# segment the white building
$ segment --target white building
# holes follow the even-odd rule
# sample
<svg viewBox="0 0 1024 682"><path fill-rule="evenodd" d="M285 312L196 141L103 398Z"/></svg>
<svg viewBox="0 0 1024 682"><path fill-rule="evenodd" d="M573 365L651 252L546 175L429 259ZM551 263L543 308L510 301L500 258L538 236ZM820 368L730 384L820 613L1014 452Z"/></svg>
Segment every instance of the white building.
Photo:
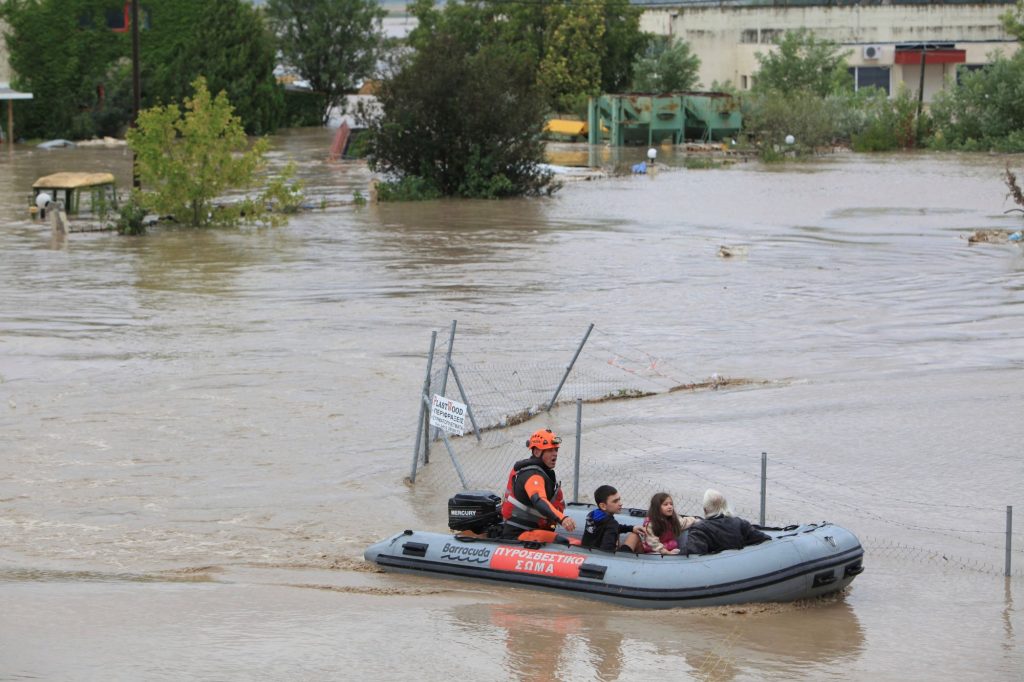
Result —
<svg viewBox="0 0 1024 682"><path fill-rule="evenodd" d="M712 83L729 81L741 90L750 89L759 66L757 55L774 49L773 44L785 31L806 28L820 38L830 39L844 47L858 87L877 85L894 95L902 82L915 93L920 83L922 52L925 60L924 98L929 101L949 78L955 80L958 68L976 68L990 62L992 53L1013 54L1019 43L1003 29L1000 16L1014 6L1005 2L901 4L899 0L878 4L841 4L810 0L788 3L783 0L727 0L713 4L699 0L686 0L669 4L647 5L641 20L641 29L655 34L675 36L686 41L701 60L700 78L704 88L711 88Z"/></svg>

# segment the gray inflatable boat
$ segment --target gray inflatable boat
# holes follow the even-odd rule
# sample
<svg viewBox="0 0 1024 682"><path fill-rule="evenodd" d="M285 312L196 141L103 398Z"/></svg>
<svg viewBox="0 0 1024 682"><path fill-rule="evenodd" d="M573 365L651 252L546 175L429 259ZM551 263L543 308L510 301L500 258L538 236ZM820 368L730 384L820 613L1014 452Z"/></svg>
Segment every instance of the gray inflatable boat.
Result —
<svg viewBox="0 0 1024 682"><path fill-rule="evenodd" d="M825 522L786 527L761 529L773 539L758 545L707 555L683 556L602 552L581 547L488 539L455 534L407 530L368 547L364 558L390 571L411 572L510 583L523 586L551 589L572 595L598 599L640 608L664 608L721 605L750 602L776 602L810 598L841 590L863 571L863 550L855 534L839 526ZM566 511L581 529L593 505L571 504ZM643 510L630 510L616 516L622 524L635 525Z"/></svg>

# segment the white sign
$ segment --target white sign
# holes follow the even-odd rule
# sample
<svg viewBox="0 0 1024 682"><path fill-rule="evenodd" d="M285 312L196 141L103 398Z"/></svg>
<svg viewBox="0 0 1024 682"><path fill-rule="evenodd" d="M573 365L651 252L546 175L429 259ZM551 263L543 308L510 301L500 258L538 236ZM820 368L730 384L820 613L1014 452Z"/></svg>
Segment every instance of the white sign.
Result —
<svg viewBox="0 0 1024 682"><path fill-rule="evenodd" d="M465 421L467 406L442 396L435 394L432 400L432 406L430 418L430 424L448 433L462 436L465 432Z"/></svg>

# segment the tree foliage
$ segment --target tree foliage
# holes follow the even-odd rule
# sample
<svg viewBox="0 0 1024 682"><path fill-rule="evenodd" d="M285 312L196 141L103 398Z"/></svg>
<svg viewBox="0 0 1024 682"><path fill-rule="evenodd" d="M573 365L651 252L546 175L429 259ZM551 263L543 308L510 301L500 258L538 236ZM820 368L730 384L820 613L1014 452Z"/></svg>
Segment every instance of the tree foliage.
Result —
<svg viewBox="0 0 1024 682"><path fill-rule="evenodd" d="M989 65L979 70L960 72L960 85L948 88L937 94L931 107L936 132L931 144L937 148L1013 152L1024 151L1024 51L1019 51L1009 58L998 57Z"/></svg>
<svg viewBox="0 0 1024 682"><path fill-rule="evenodd" d="M638 92L661 93L693 90L700 87L698 74L701 62L684 40L674 41L670 36L654 36L650 41L644 53L637 59L634 68L633 90Z"/></svg>
<svg viewBox="0 0 1024 682"><path fill-rule="evenodd" d="M285 110L282 88L273 74L276 60L274 42L261 13L243 0L162 0L151 4L151 29L142 33L142 56L144 106L182 100L189 94L191 84L200 76L204 76L213 92L225 91L248 134L258 135L272 132L282 123Z"/></svg>
<svg viewBox="0 0 1024 682"><path fill-rule="evenodd" d="M311 83L313 90L324 95L322 120L326 123L330 107L344 107L346 93L353 91L360 81L374 74L384 41L381 22L387 13L376 0L269 0L266 11L285 62Z"/></svg>
<svg viewBox="0 0 1024 682"><path fill-rule="evenodd" d="M580 108L588 96L624 90L632 80L633 63L646 44L647 38L639 29L639 19L642 9L626 0L565 0L561 2L508 2L504 0L483 0L437 8L432 0L417 0L409 7L420 23L410 36L410 45L418 50L430 42L431 29L444 13L465 18L464 29L480 32L479 39L485 42L500 42L534 64L537 82L549 108L556 111Z"/></svg>
<svg viewBox="0 0 1024 682"><path fill-rule="evenodd" d="M1024 42L1024 0L1017 0L1015 7L1001 15L1001 19L1005 30L1010 34L1016 37L1018 41Z"/></svg>
<svg viewBox="0 0 1024 682"><path fill-rule="evenodd" d="M425 19L412 37L415 51L402 57L393 74L383 80L378 97L383 114L371 123L370 167L385 174L389 181L381 189L380 196L456 196L490 198L538 193L550 189L550 177L537 166L544 159L540 131L543 122L544 100L536 83L533 57L513 45L493 38L503 29L493 13L470 5L450 4L442 12L426 6Z"/></svg>
<svg viewBox="0 0 1024 682"><path fill-rule="evenodd" d="M223 91L213 98L203 77L193 81L194 95L184 98L184 111L176 104L154 107L140 112L137 128L128 131L128 142L137 159L137 167L145 192L141 199L146 208L161 215L172 215L179 222L196 227L268 220L274 222L278 214L267 216L265 197L255 200L243 200L222 206L214 206L214 200L229 190L245 190L253 187L258 172L263 169L268 143L264 137L250 146L239 118Z"/></svg>
<svg viewBox="0 0 1024 682"><path fill-rule="evenodd" d="M21 130L28 136L85 138L95 134L116 134L129 124L131 109L130 33L115 33L107 27L108 12L116 15L123 7L123 0L3 0L0 11L10 27L6 40L17 86L34 93L34 99L25 106ZM283 94L273 75L274 47L261 15L244 0L164 0L142 3L142 8L149 21L140 34L143 107L181 99L196 76L205 75L214 88L227 90L248 132L259 133L274 130L283 115Z"/></svg>
<svg viewBox="0 0 1024 682"><path fill-rule="evenodd" d="M95 109L99 102L98 85L104 82L108 69L130 49L125 37L105 29L104 4L95 0L6 0L2 6L2 15L9 26L6 42L16 87L33 92L35 98L25 104L19 116L21 133L27 136L59 137L90 136L96 131L90 116L81 116L81 112ZM104 26L102 30L93 27Z"/></svg>
<svg viewBox="0 0 1024 682"><path fill-rule="evenodd" d="M779 41L777 51L756 54L761 67L756 74L755 93L772 91L787 93L805 91L822 98L831 93L852 88L852 78L847 70L846 57L849 52L842 52L839 44L827 39L819 39L809 30L802 28L795 31L787 31Z"/></svg>

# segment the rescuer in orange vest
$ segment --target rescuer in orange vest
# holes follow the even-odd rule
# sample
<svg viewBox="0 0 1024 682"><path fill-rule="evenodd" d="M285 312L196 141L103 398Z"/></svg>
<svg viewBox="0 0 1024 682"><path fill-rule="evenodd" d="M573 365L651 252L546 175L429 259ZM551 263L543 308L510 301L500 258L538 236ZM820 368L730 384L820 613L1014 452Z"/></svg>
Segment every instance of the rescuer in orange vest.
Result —
<svg viewBox="0 0 1024 682"><path fill-rule="evenodd" d="M516 463L509 474L502 506L503 525L503 538L537 542L556 542L559 538L554 529L560 525L568 532L575 531L575 521L564 514L565 504L562 492L554 471L561 439L549 429L542 429L533 433L527 443L532 456Z"/></svg>

